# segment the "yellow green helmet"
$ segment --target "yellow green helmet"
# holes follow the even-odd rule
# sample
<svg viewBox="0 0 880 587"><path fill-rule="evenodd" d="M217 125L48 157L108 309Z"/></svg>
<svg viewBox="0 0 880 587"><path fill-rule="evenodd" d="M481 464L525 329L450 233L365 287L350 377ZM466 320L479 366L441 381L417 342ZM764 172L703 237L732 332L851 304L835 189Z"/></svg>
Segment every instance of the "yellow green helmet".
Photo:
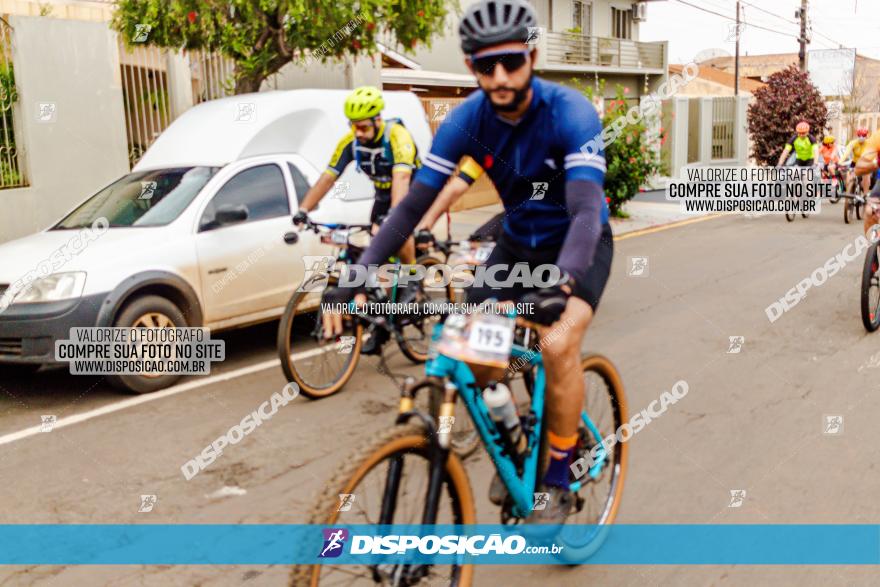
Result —
<svg viewBox="0 0 880 587"><path fill-rule="evenodd" d="M383 109L385 104L380 90L373 86L363 86L356 89L347 98L344 105L345 116L352 121L357 121L375 117L380 114Z"/></svg>

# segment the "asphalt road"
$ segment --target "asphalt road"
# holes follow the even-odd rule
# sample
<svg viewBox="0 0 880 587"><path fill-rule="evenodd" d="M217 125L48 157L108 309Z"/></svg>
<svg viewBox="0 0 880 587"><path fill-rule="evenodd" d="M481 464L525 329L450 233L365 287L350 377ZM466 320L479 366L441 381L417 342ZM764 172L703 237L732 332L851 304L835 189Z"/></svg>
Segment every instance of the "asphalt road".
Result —
<svg viewBox="0 0 880 587"><path fill-rule="evenodd" d="M860 226L842 224L840 204L827 206L822 216L787 224L782 216L716 218L618 240L610 284L584 347L611 357L624 377L631 413L642 409L681 378L689 382L689 394L634 438L619 523L878 523L880 503L877 498L880 396L875 381L880 363L877 335L866 334L859 319L860 258L851 263L772 324L763 310L860 234ZM274 323L226 334L228 360L207 380L192 380L180 392L130 406L100 379L52 372L0 384L0 523L305 523L315 495L345 457L394 423L397 393L391 380L376 371L377 359L364 356L355 377L341 394L316 402L299 397L190 481L184 480L179 467L286 384L279 367L274 364ZM868 567L667 566L477 567L476 585L731 585L876 585L876 570ZM41 567L0 567L0 585L285 585L288 568L263 566ZM487 458L481 454L467 461L481 522L494 523L498 514L486 498L491 472ZM55 414L59 419L113 406L120 409L43 433L14 435L40 423L40 415ZM630 256L648 256L648 276L627 276ZM395 349L389 361L393 372L419 374ZM841 433L824 434L826 416L843 416ZM158 501L150 513L139 513L140 494L156 494ZM728 353L731 335L745 337L740 353ZM733 489L747 492L740 507L729 507ZM216 495L226 486L234 495Z"/></svg>

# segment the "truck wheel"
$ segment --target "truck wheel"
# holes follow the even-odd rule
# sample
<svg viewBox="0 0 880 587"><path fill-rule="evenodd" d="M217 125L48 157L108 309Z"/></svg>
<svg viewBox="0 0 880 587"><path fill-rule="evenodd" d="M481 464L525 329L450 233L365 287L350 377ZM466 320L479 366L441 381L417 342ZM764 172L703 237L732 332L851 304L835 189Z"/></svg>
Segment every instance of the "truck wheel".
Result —
<svg viewBox="0 0 880 587"><path fill-rule="evenodd" d="M115 320L114 327L139 328L164 328L187 327L188 325L182 312L174 303L163 297L155 295L145 295L134 299L126 304ZM150 393L168 387L178 381L183 376L179 375L143 375L115 375L107 376L107 380L114 386L122 390L136 394Z"/></svg>

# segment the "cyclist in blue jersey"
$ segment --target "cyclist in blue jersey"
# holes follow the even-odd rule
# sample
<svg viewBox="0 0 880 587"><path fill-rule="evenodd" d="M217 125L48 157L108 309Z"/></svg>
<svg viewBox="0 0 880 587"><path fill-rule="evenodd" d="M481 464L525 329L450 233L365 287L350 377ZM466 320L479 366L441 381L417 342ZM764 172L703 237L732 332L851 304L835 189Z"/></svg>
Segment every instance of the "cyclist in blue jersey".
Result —
<svg viewBox="0 0 880 587"><path fill-rule="evenodd" d="M469 303L494 298L533 304L534 311L526 318L539 326L547 375L546 415L550 460L542 481L542 490L550 493L549 506L534 512L527 522L560 524L571 510L573 499L568 489L570 464L576 448L578 423L585 395L585 384L580 366L582 341L608 279L614 249L603 190L605 170L604 151L583 148L602 133L601 123L593 105L578 91L533 76L537 50L526 43L531 28L537 26L534 10L525 0L481 0L467 7L459 30L468 68L473 72L482 91L474 93L448 115L439 128L430 151L400 205L391 214L359 261L362 266L380 264L409 237L463 156L470 156L483 168L499 192L505 211L502 236L485 265L507 265L495 275L500 280L519 273L513 265L524 262L531 268L550 262L560 268L560 278L548 287L538 288L520 284L499 289L473 288L467 293ZM337 288L324 294L328 302L350 301L355 291ZM546 336L557 321L552 336Z"/></svg>

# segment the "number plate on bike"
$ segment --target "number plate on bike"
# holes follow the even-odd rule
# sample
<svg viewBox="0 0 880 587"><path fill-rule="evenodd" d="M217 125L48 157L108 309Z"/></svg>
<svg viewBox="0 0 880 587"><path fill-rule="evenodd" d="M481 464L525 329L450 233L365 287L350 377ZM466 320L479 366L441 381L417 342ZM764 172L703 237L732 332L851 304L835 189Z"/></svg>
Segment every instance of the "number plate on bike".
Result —
<svg viewBox="0 0 880 587"><path fill-rule="evenodd" d="M478 353L488 353L507 356L511 350L512 342L512 329L506 324L499 324L483 320L472 322L468 340L468 345L470 349Z"/></svg>
<svg viewBox="0 0 880 587"><path fill-rule="evenodd" d="M469 363L499 367L507 367L513 342L514 318L493 314L474 314L468 316L464 327L445 328L437 347L438 352L450 357ZM462 316L457 316L458 325L466 319Z"/></svg>

